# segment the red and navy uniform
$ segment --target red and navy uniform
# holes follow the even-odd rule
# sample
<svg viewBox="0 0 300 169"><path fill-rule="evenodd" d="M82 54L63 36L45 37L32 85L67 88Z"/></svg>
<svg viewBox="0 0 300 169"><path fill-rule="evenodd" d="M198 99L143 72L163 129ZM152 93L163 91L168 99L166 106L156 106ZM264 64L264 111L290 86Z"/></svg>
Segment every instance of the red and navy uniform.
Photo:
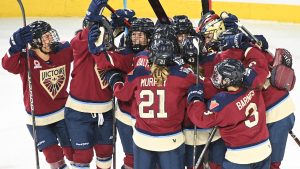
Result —
<svg viewBox="0 0 300 169"><path fill-rule="evenodd" d="M225 158L229 161L236 164L249 164L262 161L268 157L271 153L271 146L269 140L269 135L266 123L266 117L265 106L262 95L260 90L248 90L242 88L235 92L223 92L219 93L210 100L209 100L207 105L201 101L196 101L189 105L188 110L189 116L193 123L200 127L206 128L209 127L218 126L220 131L221 136L227 147Z"/></svg>
<svg viewBox="0 0 300 169"><path fill-rule="evenodd" d="M186 105L186 101L185 99L188 87L195 83L195 76L188 69L178 66L170 67L170 74L163 86L157 86L154 81L154 79L148 70L143 67L138 67L134 70L133 75L128 76L128 81L123 85L119 83L115 85L115 96L119 99L125 101L129 100L133 97L135 98L134 107L133 105L132 113L136 119L134 136L133 137L136 144L140 147L148 150L159 151L167 151L176 148L183 143L184 139L181 130L181 124L183 120ZM165 137L158 137L163 136Z"/></svg>
<svg viewBox="0 0 300 169"><path fill-rule="evenodd" d="M278 89L267 83L266 84L262 92L263 94L264 101L266 105L266 113L267 111L266 117L269 131L270 135L270 141L272 146L271 163L271 168L274 169L280 168L281 161L283 160L284 156L288 133L292 129L294 125L295 119L294 110L295 112L295 106L291 97L288 91ZM265 52L265 59L268 60L269 65L273 65L273 57L269 54Z"/></svg>
<svg viewBox="0 0 300 169"><path fill-rule="evenodd" d="M117 98L123 101L134 99L132 107L132 115L136 118L133 137L134 143L134 159L135 157L134 167L137 168L142 167L147 168L159 162L160 166L171 165L171 169L176 165L175 169L183 165L183 150L184 136L182 130L181 124L183 121L186 108L186 95L189 87L196 82L196 77L190 70L177 65L169 68L170 75L162 86L157 86L153 77L147 67L139 66L134 69L133 74L128 76L128 81L126 81L124 85L120 83L115 84L115 88L114 93ZM171 164L166 160L163 153L169 153L168 160L177 159ZM155 159L153 154L157 154ZM143 159L147 158L146 163Z"/></svg>
<svg viewBox="0 0 300 169"><path fill-rule="evenodd" d="M69 82L70 70L70 65L73 60L73 53L69 43L65 42L63 43L59 43L59 50L55 53L50 53L48 62L43 60L32 50L29 50L29 62L30 66L28 65L26 53L19 52L11 55L8 52L2 59L2 67L13 74L20 74L23 85L23 100L28 116L27 127L32 136L33 134L32 120L31 113L27 71L30 67L31 77L34 109L36 130L36 140L38 149L44 153L47 162L51 165L59 165L64 163L64 154L68 160L73 161L73 151L71 147L70 139L64 119L65 104L69 95L66 90Z"/></svg>
<svg viewBox="0 0 300 169"><path fill-rule="evenodd" d="M72 39L71 44L74 49L74 59L73 70L71 75L72 77L70 85L70 96L67 102L66 106L81 112L94 113L103 113L108 111L112 109L112 92L109 88L107 83L104 79L103 74L104 72L98 69L94 58L89 52L87 47L88 45L88 29L83 29L82 32L79 32L76 37Z"/></svg>
<svg viewBox="0 0 300 169"><path fill-rule="evenodd" d="M95 59L90 53L88 49L88 29L84 29L72 39L71 44L73 48L74 58L73 70L71 75L72 79L70 85L70 94L66 104L65 118L71 138L72 146L75 150L73 157L75 162L71 165L78 168L83 168L88 167L93 158L94 150L95 150L97 158L96 163L98 168L110 168L112 159L112 155L113 143L111 138L113 134L112 99L112 92L104 78L104 70L99 70L95 61Z"/></svg>
<svg viewBox="0 0 300 169"><path fill-rule="evenodd" d="M73 56L72 49L68 42L60 43L58 52L49 54L51 60L45 61L40 58L31 50L29 50L29 55L32 86L33 97L34 103L34 111L36 118L36 126L42 126L47 125L58 121L64 119L64 109L66 101L68 96L68 92L66 91L69 80L71 62L73 61ZM27 70L29 67L27 64L26 53L19 52L14 54L10 56L7 52L2 59L2 64L3 68L10 72L14 74L20 74L23 84L23 99L26 110L28 114L28 124L32 124L31 117L31 113L29 95L28 81Z"/></svg>

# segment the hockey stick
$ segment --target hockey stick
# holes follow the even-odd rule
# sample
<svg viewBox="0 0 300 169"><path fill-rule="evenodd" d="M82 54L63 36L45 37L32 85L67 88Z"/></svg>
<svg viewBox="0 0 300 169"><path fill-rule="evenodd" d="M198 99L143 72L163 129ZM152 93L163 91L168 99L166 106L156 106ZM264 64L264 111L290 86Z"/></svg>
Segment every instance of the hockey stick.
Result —
<svg viewBox="0 0 300 169"><path fill-rule="evenodd" d="M116 13L115 9L113 8L108 4L106 5L107 9L109 9L112 13ZM131 23L127 20L125 18L124 22L126 25L126 26L130 27L131 25Z"/></svg>
<svg viewBox="0 0 300 169"><path fill-rule="evenodd" d="M39 160L38 150L37 146L37 142L36 125L35 119L34 106L33 94L32 87L32 78L30 68L31 70L30 61L28 48L28 44L26 44L26 48L27 66L28 64L27 69L28 87L29 89L30 105L32 120L32 129L34 142L35 152L36 168L39 169L40 169ZM22 13L23 23L24 28L26 25L26 21L25 10L21 0L17 0L19 4Z"/></svg>
<svg viewBox="0 0 300 169"><path fill-rule="evenodd" d="M197 169L202 161L202 160L204 156L206 151L207 151L208 147L212 140L216 132L217 128L218 127L214 127L211 132L208 139L207 144L206 142L205 146L200 155L195 166L195 169Z"/></svg>
<svg viewBox="0 0 300 169"><path fill-rule="evenodd" d="M150 4L160 23L163 24L171 24L171 23L159 0L148 0L148 1Z"/></svg>
<svg viewBox="0 0 300 169"><path fill-rule="evenodd" d="M211 10L211 4L212 6L211 0L201 0L202 8L202 15L203 15L207 13Z"/></svg>
<svg viewBox="0 0 300 169"><path fill-rule="evenodd" d="M257 39L246 27L241 24L237 22L236 24L237 24L239 30L243 32L247 37L251 39L251 41L255 43L260 49L262 45L262 42ZM226 12L222 12L220 16L222 19L223 17L223 19L228 17L228 13ZM270 55L274 57L274 56L268 49L264 50L270 54Z"/></svg>
<svg viewBox="0 0 300 169"><path fill-rule="evenodd" d="M117 169L116 166L116 139L117 135L116 122L116 107L115 103L116 105L115 101L116 103L115 97L113 97L113 110L112 108L113 114L113 169Z"/></svg>
<svg viewBox="0 0 300 169"><path fill-rule="evenodd" d="M290 130L289 133L294 140L298 145L300 148L300 141L296 135L294 134L292 130Z"/></svg>
<svg viewBox="0 0 300 169"><path fill-rule="evenodd" d="M193 169L197 169L200 163L197 166L196 163L196 147L197 131L197 127L198 126L194 125L193 138ZM201 1L202 5L202 15L206 14L210 9L211 11L211 0L203 0ZM203 162L203 168L205 169L209 167L208 162L208 152L203 150L204 153L201 153L205 160L205 165ZM199 57L197 57L197 78L196 85L200 84L199 83L198 81L199 75ZM202 46L200 49L202 50ZM200 52L199 53L200 55ZM201 155L200 156L201 158ZM198 164L198 161L197 162Z"/></svg>

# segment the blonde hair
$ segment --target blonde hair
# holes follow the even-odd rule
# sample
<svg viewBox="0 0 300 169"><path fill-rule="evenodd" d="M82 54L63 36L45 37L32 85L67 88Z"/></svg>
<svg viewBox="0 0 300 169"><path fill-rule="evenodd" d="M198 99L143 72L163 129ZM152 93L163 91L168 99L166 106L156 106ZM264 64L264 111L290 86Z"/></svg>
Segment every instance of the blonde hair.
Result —
<svg viewBox="0 0 300 169"><path fill-rule="evenodd" d="M157 86L162 86L167 79L168 74L169 76L169 71L168 67L164 66L160 66L155 64L152 64L150 70L151 70L151 74L153 75L155 82Z"/></svg>

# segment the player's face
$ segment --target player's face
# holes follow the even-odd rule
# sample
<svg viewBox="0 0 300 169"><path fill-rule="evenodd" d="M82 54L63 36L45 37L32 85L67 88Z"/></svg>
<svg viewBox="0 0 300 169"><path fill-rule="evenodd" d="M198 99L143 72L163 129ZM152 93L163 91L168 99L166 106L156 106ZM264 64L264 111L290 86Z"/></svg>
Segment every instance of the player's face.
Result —
<svg viewBox="0 0 300 169"><path fill-rule="evenodd" d="M207 44L213 40L214 34L212 33L208 33L204 35L205 40L205 44Z"/></svg>
<svg viewBox="0 0 300 169"><path fill-rule="evenodd" d="M42 46L43 51L47 52L51 52L51 50L50 46L54 39L53 38L52 34L50 32L46 32L48 33L43 34L41 38L43 47Z"/></svg>
<svg viewBox="0 0 300 169"><path fill-rule="evenodd" d="M178 34L177 37L178 43L180 44L187 38L188 34Z"/></svg>
<svg viewBox="0 0 300 169"><path fill-rule="evenodd" d="M148 41L145 33L143 32L137 31L133 31L131 36L132 44L135 45L139 44L142 45L147 45Z"/></svg>

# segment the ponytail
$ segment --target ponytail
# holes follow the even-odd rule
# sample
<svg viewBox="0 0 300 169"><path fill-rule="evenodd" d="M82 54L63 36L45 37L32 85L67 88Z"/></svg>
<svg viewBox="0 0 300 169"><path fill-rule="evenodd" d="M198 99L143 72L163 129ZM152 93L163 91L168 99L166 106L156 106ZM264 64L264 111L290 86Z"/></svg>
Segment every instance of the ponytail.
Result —
<svg viewBox="0 0 300 169"><path fill-rule="evenodd" d="M167 77L169 74L169 72L168 67L164 66L160 66L155 64L152 64L150 70L151 70L151 74L153 75L155 82L157 85L158 86L162 86L167 79Z"/></svg>

